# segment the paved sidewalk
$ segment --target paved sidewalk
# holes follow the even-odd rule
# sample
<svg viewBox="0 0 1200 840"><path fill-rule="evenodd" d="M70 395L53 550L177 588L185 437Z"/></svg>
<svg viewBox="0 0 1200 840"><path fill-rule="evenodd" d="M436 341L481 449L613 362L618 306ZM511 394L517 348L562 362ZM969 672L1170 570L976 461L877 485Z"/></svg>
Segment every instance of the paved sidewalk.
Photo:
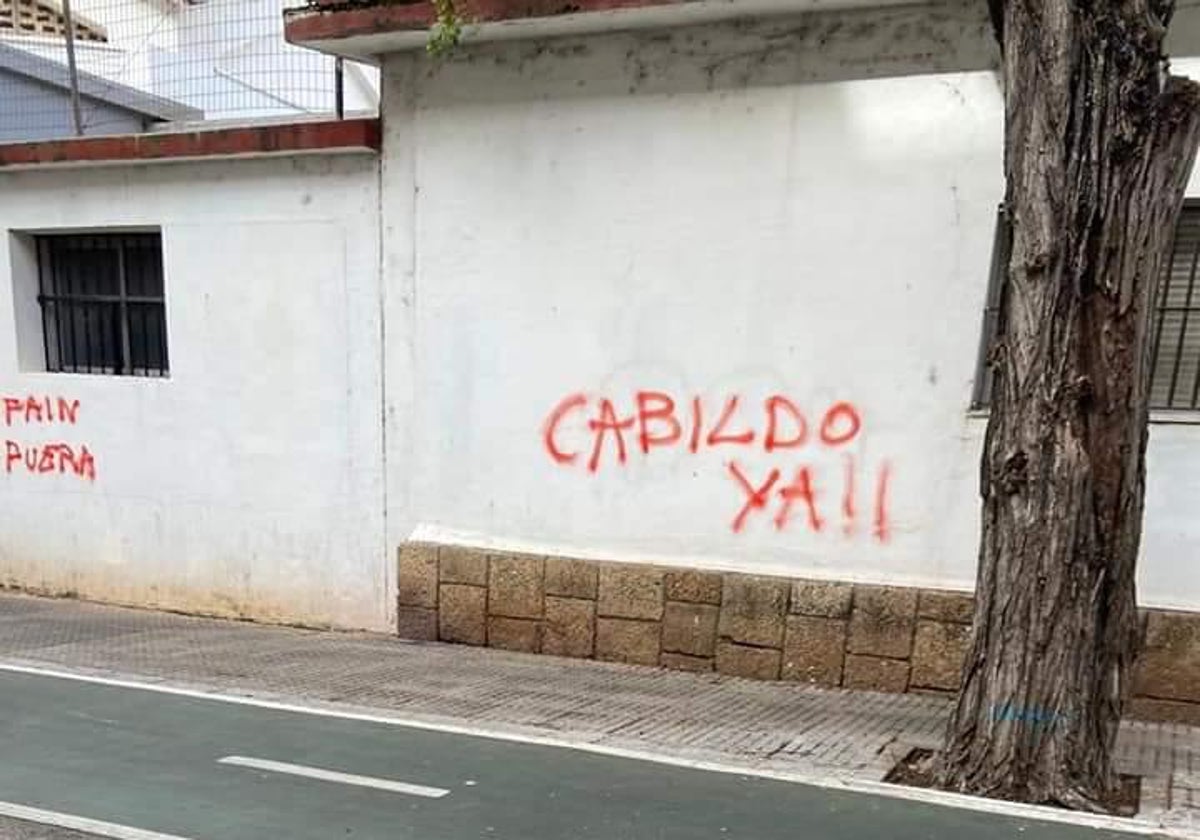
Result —
<svg viewBox="0 0 1200 840"><path fill-rule="evenodd" d="M4 840L96 840L96 835L83 834L75 831L18 820L0 817L0 837Z"/></svg>
<svg viewBox="0 0 1200 840"><path fill-rule="evenodd" d="M949 705L942 698L819 689L790 683L766 682L399 640L386 636L308 631L6 594L0 596L0 664L51 669L358 712L484 733L560 741L824 781L877 783L898 758L915 746L935 747L939 743ZM1125 723L1119 744L1119 770L1143 776L1142 826L1165 826L1181 836L1200 831L1200 790L1193 804L1192 788L1200 788L1200 729L1174 724Z"/></svg>

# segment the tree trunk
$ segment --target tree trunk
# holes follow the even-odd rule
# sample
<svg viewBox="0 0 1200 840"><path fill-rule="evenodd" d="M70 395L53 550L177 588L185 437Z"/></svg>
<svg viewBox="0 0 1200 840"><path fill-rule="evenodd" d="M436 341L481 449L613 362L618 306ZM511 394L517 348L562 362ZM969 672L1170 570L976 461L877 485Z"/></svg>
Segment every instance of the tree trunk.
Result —
<svg viewBox="0 0 1200 840"><path fill-rule="evenodd" d="M972 640L938 770L943 787L969 793L1102 811L1115 785L1111 756L1139 638L1134 578L1141 531L1153 299L1200 138L1200 85L1167 75L1162 45L1174 0L992 0L1004 58L1006 213L1013 237L992 362L996 374L981 469L982 525Z"/></svg>

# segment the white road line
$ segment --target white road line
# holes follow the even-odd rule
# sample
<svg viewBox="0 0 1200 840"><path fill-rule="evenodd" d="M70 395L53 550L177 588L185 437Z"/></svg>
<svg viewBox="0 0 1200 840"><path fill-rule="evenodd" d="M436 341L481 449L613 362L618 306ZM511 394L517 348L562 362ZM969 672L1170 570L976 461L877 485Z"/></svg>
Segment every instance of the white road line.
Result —
<svg viewBox="0 0 1200 840"><path fill-rule="evenodd" d="M218 763L344 784L377 789L427 798L440 798L449 794L451 790L413 784L387 779L345 773L301 765L242 756L228 756L218 759Z"/></svg>
<svg viewBox="0 0 1200 840"><path fill-rule="evenodd" d="M565 749L703 771L803 784L820 788L870 794L1005 816L1119 831L1134 835L1200 840L1200 830L1184 826L1163 824L1157 819L1138 820L1077 812L1068 812L1057 808L976 797L936 790L915 788L809 771L786 771L670 755L642 750L514 731L498 724L492 728L443 723L402 716L344 710L187 688L161 683L142 682L0 661L0 671L26 674L265 709L361 722L389 725L435 732Z"/></svg>
<svg viewBox="0 0 1200 840"><path fill-rule="evenodd" d="M68 814L40 809L7 802L0 802L0 816L96 835L117 840L187 840L187 838L116 824Z"/></svg>

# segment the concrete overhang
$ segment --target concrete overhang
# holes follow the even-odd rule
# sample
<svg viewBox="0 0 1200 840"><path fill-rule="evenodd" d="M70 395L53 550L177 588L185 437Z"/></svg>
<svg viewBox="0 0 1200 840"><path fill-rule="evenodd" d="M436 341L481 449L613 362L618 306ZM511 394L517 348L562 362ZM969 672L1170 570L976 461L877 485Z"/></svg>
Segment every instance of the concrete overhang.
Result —
<svg viewBox="0 0 1200 840"><path fill-rule="evenodd" d="M673 28L736 20L791 16L807 13L929 5L921 0L459 0L464 22L464 43L574 36L621 31ZM285 36L290 43L357 60L375 61L380 54L424 49L436 17L434 4L425 0L397 0L374 2L311 0L309 7L285 10ZM957 9L976 5L975 1L949 3ZM986 20L986 4L978 0L978 13Z"/></svg>
<svg viewBox="0 0 1200 840"><path fill-rule="evenodd" d="M954 23L966 39L991 36L986 0L458 0L464 23L463 42L469 44L493 41L538 39L624 31L666 29L739 20L777 18L815 13L889 11L929 9L929 14ZM430 0L309 0L309 6L285 11L285 32L288 42L330 54L375 63L381 54L425 49L437 13ZM1200 56L1200 0L1179 0L1168 40L1168 53L1177 56ZM994 56L994 46L973 45L956 53L975 56ZM994 58L965 61L960 71L994 68Z"/></svg>

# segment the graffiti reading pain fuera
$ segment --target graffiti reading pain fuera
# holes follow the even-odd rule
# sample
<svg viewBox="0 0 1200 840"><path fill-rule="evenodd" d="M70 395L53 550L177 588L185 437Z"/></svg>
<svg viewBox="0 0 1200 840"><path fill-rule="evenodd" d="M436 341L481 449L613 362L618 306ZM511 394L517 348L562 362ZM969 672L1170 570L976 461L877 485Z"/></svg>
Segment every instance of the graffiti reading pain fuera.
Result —
<svg viewBox="0 0 1200 840"><path fill-rule="evenodd" d="M761 403L744 402L739 395L728 395L716 410L698 395L682 401L660 391L635 391L629 413L622 414L612 399L573 392L558 402L547 415L542 427L543 448L554 463L596 474L605 468L622 468L637 450L647 457L655 450L671 448L694 456L714 449L731 456L724 463L726 474L739 500L728 526L739 534L755 514L765 517L780 531L799 523L814 534L838 530L847 537L868 529L878 542L889 541L889 496L892 467L888 459L878 462L862 482L866 471L851 447L863 430L863 416L851 402L837 401L810 417L794 400L779 394L770 395ZM822 454L821 460L811 458L754 475L735 455L739 453Z"/></svg>
<svg viewBox="0 0 1200 840"><path fill-rule="evenodd" d="M4 440L4 471L6 475L21 474L68 474L93 482L96 477L95 459L87 445L53 440L30 443L10 438ZM80 401L42 395L24 397L0 396L0 403L3 407L3 422L10 435L15 435L19 429L44 431L54 426L75 427L80 411Z"/></svg>

